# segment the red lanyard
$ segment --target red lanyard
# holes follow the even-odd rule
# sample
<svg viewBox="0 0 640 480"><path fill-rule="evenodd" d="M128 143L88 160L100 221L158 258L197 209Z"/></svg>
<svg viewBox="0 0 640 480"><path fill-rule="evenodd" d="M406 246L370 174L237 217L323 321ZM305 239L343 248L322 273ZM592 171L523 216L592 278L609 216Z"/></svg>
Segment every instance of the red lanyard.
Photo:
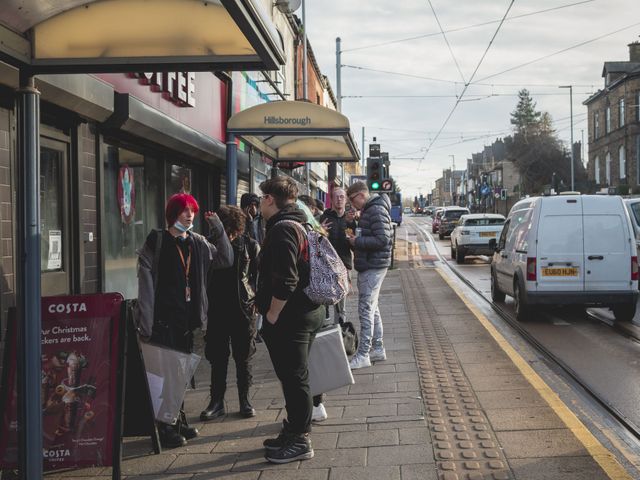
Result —
<svg viewBox="0 0 640 480"><path fill-rule="evenodd" d="M176 245L180 258L183 267L185 272L185 279L186 285L185 294L185 298L187 302L191 302L191 292L189 282L189 276L191 261L191 246L188 247L189 251L186 263L184 257L182 250L179 245Z"/></svg>

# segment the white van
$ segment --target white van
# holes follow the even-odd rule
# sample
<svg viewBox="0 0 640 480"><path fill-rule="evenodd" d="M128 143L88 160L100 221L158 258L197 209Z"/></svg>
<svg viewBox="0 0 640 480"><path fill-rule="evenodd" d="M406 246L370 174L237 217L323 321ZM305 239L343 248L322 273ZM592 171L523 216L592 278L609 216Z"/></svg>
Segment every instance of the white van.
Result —
<svg viewBox="0 0 640 480"><path fill-rule="evenodd" d="M505 294L514 297L517 320L527 320L536 305L573 305L610 307L618 321L630 321L635 314L638 291L638 264L636 244L630 218L621 196L570 195L528 198L520 201L512 208L496 246L491 265L491 287L492 299L497 302L504 301Z"/></svg>

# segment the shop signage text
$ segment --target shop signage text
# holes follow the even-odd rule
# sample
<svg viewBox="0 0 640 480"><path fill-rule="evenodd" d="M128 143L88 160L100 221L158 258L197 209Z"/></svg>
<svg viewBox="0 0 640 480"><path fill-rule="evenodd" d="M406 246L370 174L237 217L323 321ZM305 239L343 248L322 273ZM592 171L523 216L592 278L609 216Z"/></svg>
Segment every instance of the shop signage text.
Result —
<svg viewBox="0 0 640 480"><path fill-rule="evenodd" d="M295 118L276 116L264 116L264 125L293 125L306 126L310 124L312 120L309 116L302 118Z"/></svg>
<svg viewBox="0 0 640 480"><path fill-rule="evenodd" d="M195 94L195 72L166 72L162 73L150 72L144 72L142 73L134 73L128 74L133 78L137 78L139 82L144 85L149 85L152 91L161 93L164 98L181 107L195 107L196 103Z"/></svg>

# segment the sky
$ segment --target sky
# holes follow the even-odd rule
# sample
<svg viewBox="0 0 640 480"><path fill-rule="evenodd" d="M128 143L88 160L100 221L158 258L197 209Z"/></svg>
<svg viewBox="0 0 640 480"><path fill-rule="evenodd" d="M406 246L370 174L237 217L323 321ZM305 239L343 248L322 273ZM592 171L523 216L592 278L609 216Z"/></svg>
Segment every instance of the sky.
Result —
<svg viewBox="0 0 640 480"><path fill-rule="evenodd" d="M342 112L349 117L354 136L361 147L364 126L366 151L374 136L391 158L391 174L400 186L405 197L429 193L446 168L466 169L466 159L495 140L511 133L510 114L516 107L518 90L528 88L540 111L550 112L559 138L570 145L570 91L559 86L573 85L574 141L587 140L587 108L581 103L603 86L602 69L604 61L629 61L628 44L640 40L640 0L514 0L459 0L455 2L440 0L403 0L399 2L376 0L305 0L308 37L320 67L336 92L336 38L341 37L342 62Z"/></svg>

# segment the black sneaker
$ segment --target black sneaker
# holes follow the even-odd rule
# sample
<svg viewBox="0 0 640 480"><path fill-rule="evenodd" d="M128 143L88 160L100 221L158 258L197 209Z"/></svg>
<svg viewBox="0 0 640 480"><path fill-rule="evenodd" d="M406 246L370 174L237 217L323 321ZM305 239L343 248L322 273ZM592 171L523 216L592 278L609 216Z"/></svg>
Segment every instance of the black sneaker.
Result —
<svg viewBox="0 0 640 480"><path fill-rule="evenodd" d="M296 434L286 435L284 446L278 450L267 450L265 456L266 460L272 463L281 464L302 460L310 459L314 457L314 453L309 434L305 433L306 434Z"/></svg>
<svg viewBox="0 0 640 480"><path fill-rule="evenodd" d="M268 439L264 440L263 444L264 448L268 451L275 451L279 450L285 446L287 435L285 432L281 432L276 438Z"/></svg>

